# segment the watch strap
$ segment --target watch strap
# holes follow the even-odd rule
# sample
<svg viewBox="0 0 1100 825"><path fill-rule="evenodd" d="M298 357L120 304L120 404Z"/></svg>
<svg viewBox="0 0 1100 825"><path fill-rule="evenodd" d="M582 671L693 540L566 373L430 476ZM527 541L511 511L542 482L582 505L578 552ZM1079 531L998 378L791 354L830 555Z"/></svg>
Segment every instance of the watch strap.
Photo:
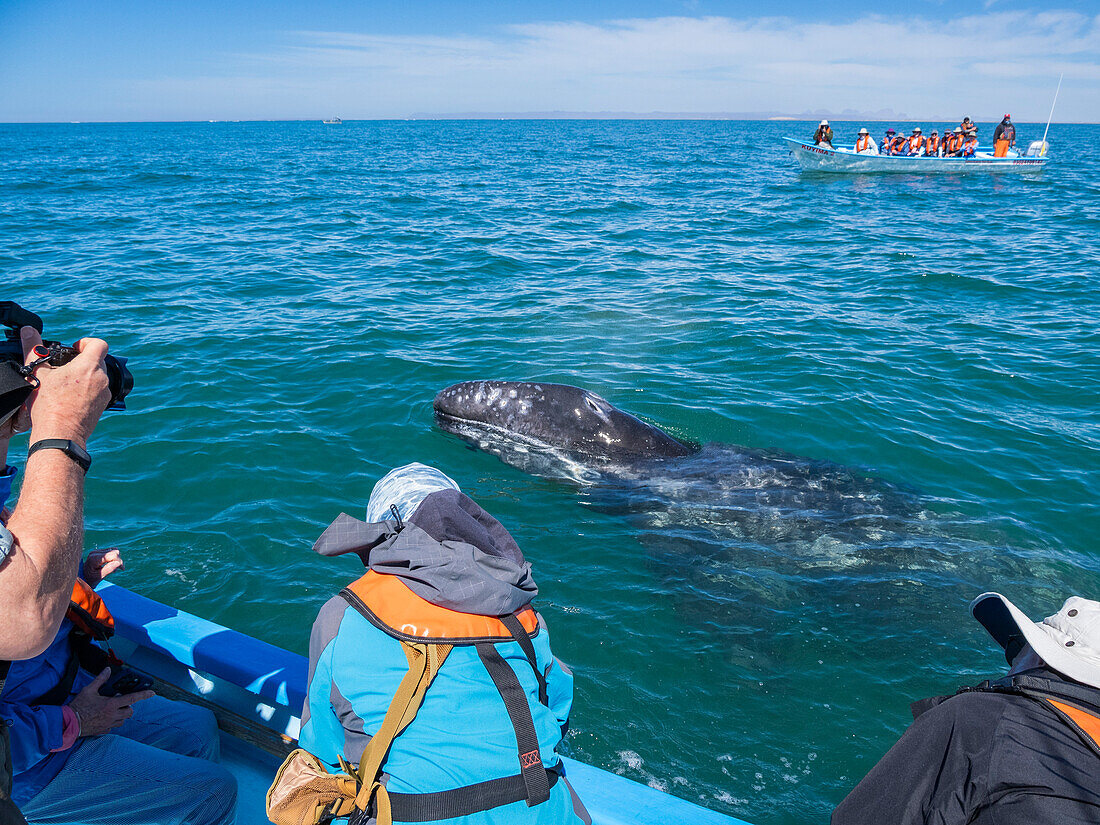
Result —
<svg viewBox="0 0 1100 825"><path fill-rule="evenodd" d="M70 457L86 474L91 466L91 458L88 452L79 445L69 439L50 438L39 440L30 446L27 453L28 457L38 450L47 449L58 449Z"/></svg>

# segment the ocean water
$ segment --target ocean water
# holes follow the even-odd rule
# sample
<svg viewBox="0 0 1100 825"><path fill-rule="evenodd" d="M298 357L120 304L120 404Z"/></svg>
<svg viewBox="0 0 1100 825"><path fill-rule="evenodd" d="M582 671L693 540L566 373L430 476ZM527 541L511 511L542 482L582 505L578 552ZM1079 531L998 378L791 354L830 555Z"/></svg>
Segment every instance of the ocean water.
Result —
<svg viewBox="0 0 1100 825"><path fill-rule="evenodd" d="M99 335L129 360L137 382L125 413L107 413L94 435L87 491L87 545L124 548L122 585L302 653L318 606L359 573L353 561L316 558L310 544L341 510L360 516L373 483L392 466L415 460L439 466L508 527L532 562L555 650L577 674L569 754L760 825L821 821L907 726L909 702L999 673L1005 662L966 610L975 594L998 589L1036 618L1054 612L1068 594L1100 596L1100 298L1100 164L1084 149L1100 140L1100 126L1051 126L1051 164L1039 176L826 176L800 173L778 138L812 133L813 123L605 122L394 122L0 126L0 294L41 313L53 338ZM435 428L430 401L446 384L476 378L529 378L579 385L705 449L691 464L609 485L527 474ZM782 498L790 467L802 468L803 505ZM1041 137L1042 125L1023 125L1022 143ZM838 124L840 140L860 124Z"/></svg>

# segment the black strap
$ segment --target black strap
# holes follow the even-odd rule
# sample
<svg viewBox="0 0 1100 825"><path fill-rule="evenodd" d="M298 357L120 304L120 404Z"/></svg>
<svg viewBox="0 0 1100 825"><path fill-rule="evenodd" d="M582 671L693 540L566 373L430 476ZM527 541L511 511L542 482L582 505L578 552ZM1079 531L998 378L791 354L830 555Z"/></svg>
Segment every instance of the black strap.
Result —
<svg viewBox="0 0 1100 825"><path fill-rule="evenodd" d="M0 693L2 693L3 687L5 682L11 665L11 661L0 661Z"/></svg>
<svg viewBox="0 0 1100 825"><path fill-rule="evenodd" d="M503 805L525 800L527 796L527 785L524 775L519 774L440 792L417 794L388 793L393 819L399 822L429 822L464 817ZM563 765L559 762L555 769L545 769L548 790L553 787L558 780Z"/></svg>
<svg viewBox="0 0 1100 825"><path fill-rule="evenodd" d="M526 694L515 673L503 658L492 643L481 643L476 645L477 652L499 692L504 702L516 735L521 773L526 789L525 799L529 807L545 802L549 797L549 783L541 759L539 744Z"/></svg>
<svg viewBox="0 0 1100 825"><path fill-rule="evenodd" d="M538 684L539 700L541 704L548 707L547 686L545 676L539 669L535 651L530 637L515 614L508 614L498 618L520 646L533 670Z"/></svg>

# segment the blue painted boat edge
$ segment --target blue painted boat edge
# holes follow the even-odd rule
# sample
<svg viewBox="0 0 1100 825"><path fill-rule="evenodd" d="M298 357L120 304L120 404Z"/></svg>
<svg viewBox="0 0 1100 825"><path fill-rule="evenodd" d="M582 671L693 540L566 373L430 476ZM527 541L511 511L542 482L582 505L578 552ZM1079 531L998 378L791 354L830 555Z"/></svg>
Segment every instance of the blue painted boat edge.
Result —
<svg viewBox="0 0 1100 825"><path fill-rule="evenodd" d="M170 661L186 670L229 683L266 701L287 707L296 716L304 701L308 664L306 658L148 598L117 585L103 583L98 589L115 618L117 637L131 643L146 655L144 661ZM598 825L655 825L673 822L700 825L750 825L744 822L576 760L564 759L567 775ZM262 716L255 721L266 724Z"/></svg>

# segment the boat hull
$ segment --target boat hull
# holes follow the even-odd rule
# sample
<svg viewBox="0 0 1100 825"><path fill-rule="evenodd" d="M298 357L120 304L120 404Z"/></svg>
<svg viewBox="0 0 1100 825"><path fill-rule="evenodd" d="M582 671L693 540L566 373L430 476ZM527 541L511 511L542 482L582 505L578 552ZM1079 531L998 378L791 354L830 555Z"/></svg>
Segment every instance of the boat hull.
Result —
<svg viewBox="0 0 1100 825"><path fill-rule="evenodd" d="M858 154L849 149L828 149L790 138L783 139L803 170L855 174L872 173L949 174L984 172L1032 173L1041 171L1047 159L1043 157L1021 157L995 158L986 152L979 152L972 158L912 157L888 155Z"/></svg>

